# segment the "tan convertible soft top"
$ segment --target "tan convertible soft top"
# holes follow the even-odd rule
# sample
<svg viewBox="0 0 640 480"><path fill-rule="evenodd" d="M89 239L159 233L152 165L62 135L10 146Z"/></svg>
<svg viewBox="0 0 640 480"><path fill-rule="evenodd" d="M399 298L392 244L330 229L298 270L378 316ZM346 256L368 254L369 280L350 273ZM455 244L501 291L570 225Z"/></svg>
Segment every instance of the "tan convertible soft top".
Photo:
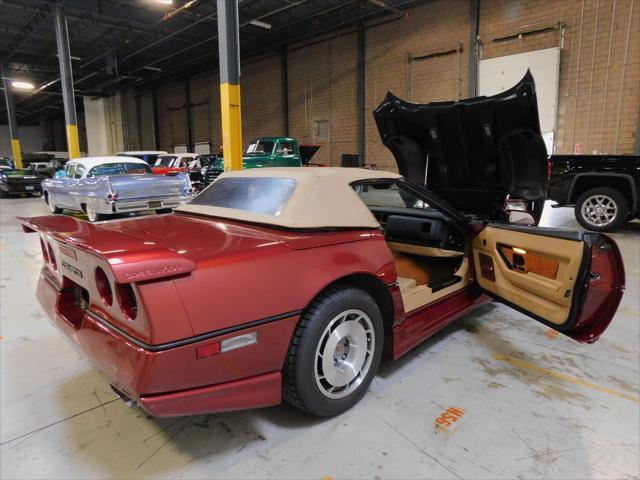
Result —
<svg viewBox="0 0 640 480"><path fill-rule="evenodd" d="M293 167L265 168L226 172L220 175L219 179L238 177L259 177L292 179L296 181L296 188L281 213L276 216L237 209L202 205L186 205L175 208L176 212L186 212L290 228L299 228L364 227L375 228L379 225L367 206L361 200L350 184L357 181L373 179L397 179L402 177L396 173L355 168ZM214 188L215 183L207 188Z"/></svg>

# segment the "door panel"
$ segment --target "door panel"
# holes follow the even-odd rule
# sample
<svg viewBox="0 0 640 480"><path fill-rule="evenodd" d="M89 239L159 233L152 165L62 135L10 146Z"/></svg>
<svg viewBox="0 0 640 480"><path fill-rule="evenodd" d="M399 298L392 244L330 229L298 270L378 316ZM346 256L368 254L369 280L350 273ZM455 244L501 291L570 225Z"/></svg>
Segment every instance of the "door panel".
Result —
<svg viewBox="0 0 640 480"><path fill-rule="evenodd" d="M567 320L572 301L575 282L581 265L584 252L584 242L557 238L542 238L538 235L487 227L475 239L473 244L480 285L485 289L555 324L561 325ZM530 271L517 270L509 264L507 255L501 253L513 246L527 253L518 256L525 259L525 266L530 255L552 262L557 262L557 272L554 278L549 278ZM491 281L482 272L480 265L480 256L489 256L493 265L495 280ZM490 261L484 258L485 265Z"/></svg>
<svg viewBox="0 0 640 480"><path fill-rule="evenodd" d="M616 310L624 285L624 274L621 258L614 241L603 235L542 229L537 227L521 227L490 225L483 229L473 242L473 253L477 280L481 288L496 298L568 335L581 341L594 341L608 324ZM592 315L594 311L601 312L600 317Z"/></svg>

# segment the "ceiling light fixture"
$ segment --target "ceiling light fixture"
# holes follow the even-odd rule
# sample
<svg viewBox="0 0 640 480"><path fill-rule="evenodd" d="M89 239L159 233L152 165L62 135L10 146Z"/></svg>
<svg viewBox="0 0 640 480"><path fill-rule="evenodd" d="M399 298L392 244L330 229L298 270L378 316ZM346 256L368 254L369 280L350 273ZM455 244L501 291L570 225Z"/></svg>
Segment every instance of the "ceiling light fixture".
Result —
<svg viewBox="0 0 640 480"><path fill-rule="evenodd" d="M32 90L36 87L30 82L22 81L11 81L13 82L11 84L13 88L23 90Z"/></svg>
<svg viewBox="0 0 640 480"><path fill-rule="evenodd" d="M271 30L272 26L271 24L257 20L252 20L248 22L250 24L259 27L269 30Z"/></svg>
<svg viewBox="0 0 640 480"><path fill-rule="evenodd" d="M142 69L151 71L160 72L162 71L162 69L157 67L147 66L143 66Z"/></svg>
<svg viewBox="0 0 640 480"><path fill-rule="evenodd" d="M156 0L157 2L162 4L165 5L171 5L173 4L173 0Z"/></svg>

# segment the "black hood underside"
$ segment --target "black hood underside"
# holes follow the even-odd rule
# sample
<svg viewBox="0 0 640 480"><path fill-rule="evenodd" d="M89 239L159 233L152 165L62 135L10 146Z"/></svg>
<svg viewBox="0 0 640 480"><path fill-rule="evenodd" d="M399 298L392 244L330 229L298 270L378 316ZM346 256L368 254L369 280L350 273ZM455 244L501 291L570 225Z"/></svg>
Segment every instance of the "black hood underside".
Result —
<svg viewBox="0 0 640 480"><path fill-rule="evenodd" d="M414 184L423 185L464 213L487 219L500 218L507 197L537 202L545 200L547 184L547 152L540 130L534 79L529 70L522 80L511 89L491 97L479 97L452 102L435 102L427 104L416 104L404 101L389 93L373 113L383 143L394 155L401 175Z"/></svg>

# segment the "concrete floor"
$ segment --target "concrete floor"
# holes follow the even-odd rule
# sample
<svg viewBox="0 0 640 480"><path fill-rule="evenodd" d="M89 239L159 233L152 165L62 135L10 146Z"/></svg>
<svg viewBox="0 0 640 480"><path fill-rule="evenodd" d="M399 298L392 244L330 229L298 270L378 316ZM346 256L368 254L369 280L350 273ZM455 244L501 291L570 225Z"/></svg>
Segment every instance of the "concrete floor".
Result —
<svg viewBox="0 0 640 480"><path fill-rule="evenodd" d="M1 386L0 473L1 478L319 478L638 478L640 434L639 311L640 223L631 224L625 231L614 235L625 257L627 289L614 323L596 345L581 345L505 307L493 303L463 318L395 363L385 361L366 398L356 407L339 417L326 420L312 419L285 405L260 410L169 419L150 419L139 409L129 409L113 395L105 381L88 366L50 325L39 309L34 292L41 259L37 236L22 234L13 216L47 214L41 199L19 198L0 201ZM570 209L546 210L543 225L578 229ZM435 426L434 420L452 405L465 412L449 431Z"/></svg>

